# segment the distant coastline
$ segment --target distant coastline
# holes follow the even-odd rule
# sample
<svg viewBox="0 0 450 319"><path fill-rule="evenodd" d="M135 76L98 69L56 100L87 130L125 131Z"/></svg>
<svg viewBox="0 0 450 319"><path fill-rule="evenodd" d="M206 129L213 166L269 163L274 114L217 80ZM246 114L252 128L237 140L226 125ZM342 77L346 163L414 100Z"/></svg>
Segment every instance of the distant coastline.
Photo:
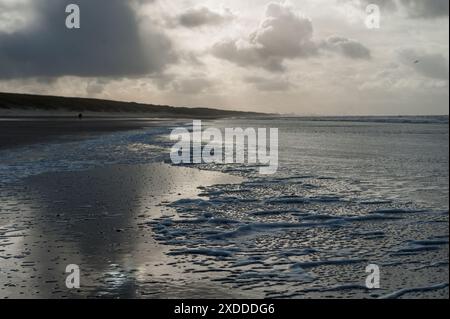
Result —
<svg viewBox="0 0 450 319"><path fill-rule="evenodd" d="M141 117L164 118L182 118L209 119L229 117L266 116L270 114L252 112L245 112L196 107L176 107L165 105L158 105L87 98L38 95L10 93L0 93L0 116L5 117L26 117L30 116L35 117L72 117L81 113L88 116L95 117Z"/></svg>

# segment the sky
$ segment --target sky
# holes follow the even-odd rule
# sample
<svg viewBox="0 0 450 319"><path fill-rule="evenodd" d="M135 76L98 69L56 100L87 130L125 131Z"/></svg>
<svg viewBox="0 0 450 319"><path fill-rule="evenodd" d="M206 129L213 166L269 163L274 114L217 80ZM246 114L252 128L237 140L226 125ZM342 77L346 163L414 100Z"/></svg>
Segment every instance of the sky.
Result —
<svg viewBox="0 0 450 319"><path fill-rule="evenodd" d="M443 115L449 113L449 0L292 0L288 1L246 0L0 0L0 92L10 92L88 97L190 107L211 107L236 110L305 115ZM66 6L73 3L80 7L80 29L66 29ZM368 28L366 7L375 3L380 9L380 28Z"/></svg>

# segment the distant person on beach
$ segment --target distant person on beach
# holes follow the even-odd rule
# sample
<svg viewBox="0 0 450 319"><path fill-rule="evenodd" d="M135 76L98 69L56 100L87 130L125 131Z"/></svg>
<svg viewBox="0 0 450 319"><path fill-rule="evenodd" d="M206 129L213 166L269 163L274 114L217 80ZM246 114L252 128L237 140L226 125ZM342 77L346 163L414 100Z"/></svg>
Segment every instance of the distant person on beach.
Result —
<svg viewBox="0 0 450 319"><path fill-rule="evenodd" d="M78 116L79 119L81 120L83 118L83 114L81 112Z"/></svg>

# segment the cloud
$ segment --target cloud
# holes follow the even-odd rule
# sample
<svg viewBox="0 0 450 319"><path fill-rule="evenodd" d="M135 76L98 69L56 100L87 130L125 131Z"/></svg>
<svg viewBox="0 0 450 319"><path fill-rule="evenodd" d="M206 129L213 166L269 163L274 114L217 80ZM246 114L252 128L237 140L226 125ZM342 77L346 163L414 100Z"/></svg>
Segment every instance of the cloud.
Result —
<svg viewBox="0 0 450 319"><path fill-rule="evenodd" d="M184 94L188 95L204 93L206 90L210 89L214 86L213 82L203 77L191 77L193 78L182 79L174 81L172 84L175 91Z"/></svg>
<svg viewBox="0 0 450 319"><path fill-rule="evenodd" d="M231 20L234 18L233 14L227 8L223 13L219 13L212 11L206 7L199 8L193 8L189 9L185 12L179 15L176 19L179 24L184 27L191 28L199 27L209 25L219 25Z"/></svg>
<svg viewBox="0 0 450 319"><path fill-rule="evenodd" d="M30 4L25 0L0 0L0 32L12 32L18 28L22 27L27 25L27 21L32 20L32 15L28 8Z"/></svg>
<svg viewBox="0 0 450 319"><path fill-rule="evenodd" d="M447 59L443 55L439 54L432 54L420 52L412 49L406 49L399 52L399 57L401 61L404 64L415 70L418 73L426 77L442 80L449 80L449 64Z"/></svg>
<svg viewBox="0 0 450 319"><path fill-rule="evenodd" d="M366 58L370 56L370 51L357 41L344 38L333 38L318 45L313 39L313 26L311 20L303 16L298 14L289 6L277 3L270 3L266 9L265 16L258 29L251 33L248 39L229 39L215 44L212 49L213 55L221 59L224 59L243 67L250 66L260 67L272 72L281 72L285 71L284 61L289 59L304 58L318 55L320 49L325 49L342 54L350 58Z"/></svg>
<svg viewBox="0 0 450 319"><path fill-rule="evenodd" d="M295 13L290 7L281 4L271 3L266 7L265 17L258 29L253 32L246 40L226 40L214 45L212 52L216 57L230 61L242 66L254 66L261 67L273 72L284 71L283 60L300 57L304 57L316 54L316 47L312 41L313 29L311 21L308 19Z"/></svg>
<svg viewBox="0 0 450 319"><path fill-rule="evenodd" d="M108 81L101 79L95 79L91 81L89 81L87 82L86 87L86 94L89 96L93 96L98 95L104 92L105 88L105 84L106 86L108 83Z"/></svg>
<svg viewBox="0 0 450 319"><path fill-rule="evenodd" d="M329 50L329 51L341 53L343 56L354 59L370 59L371 53L369 49L364 46L360 43L354 40L345 38L343 37L333 36L322 42L320 47L325 50Z"/></svg>
<svg viewBox="0 0 450 319"><path fill-rule="evenodd" d="M379 6L383 10L386 12L402 12L407 16L411 18L421 18L428 19L444 17L449 16L449 0L361 0L361 5L366 6L369 4L375 4ZM346 0L349 1L354 1L352 0Z"/></svg>
<svg viewBox="0 0 450 319"><path fill-rule="evenodd" d="M230 40L225 40L215 44L212 50L213 55L217 57L234 63L243 67L251 66L260 67L273 72L281 72L285 70L283 63L284 58L278 57L274 57L266 55L263 48L252 46L246 43L240 41Z"/></svg>
<svg viewBox="0 0 450 319"><path fill-rule="evenodd" d="M389 10L393 11L397 10L397 7L396 0L360 0L360 4L365 7L369 5L370 4L374 4L378 6L383 10ZM355 0L342 0L344 1L356 3Z"/></svg>
<svg viewBox="0 0 450 319"><path fill-rule="evenodd" d="M311 21L307 18L296 14L292 8L274 3L267 5L266 13L266 17L263 21L260 26L250 37L252 43L264 49L264 55L273 56L284 58L292 58L300 56L306 56L316 53L312 42L313 30Z"/></svg>
<svg viewBox="0 0 450 319"><path fill-rule="evenodd" d="M111 77L133 76L161 72L165 67L176 59L176 55L173 50L169 38L157 30L146 30L145 35L140 33L138 20L132 6L139 5L138 1L106 0L77 0L81 13L81 28L70 30L65 27L65 6L74 1L64 0L41 0L32 2L33 10L37 17L35 23L24 28L11 33L0 32L0 78L54 77L67 76L94 77L94 76Z"/></svg>
<svg viewBox="0 0 450 319"><path fill-rule="evenodd" d="M413 18L429 18L444 17L449 15L449 0L401 0L401 4L407 11L409 16Z"/></svg>
<svg viewBox="0 0 450 319"><path fill-rule="evenodd" d="M261 91L267 91L271 92L282 91L286 91L290 89L293 85L287 80L283 79L277 79L267 78L256 76L251 76L253 77L249 77L245 78L245 82L252 84L257 89Z"/></svg>

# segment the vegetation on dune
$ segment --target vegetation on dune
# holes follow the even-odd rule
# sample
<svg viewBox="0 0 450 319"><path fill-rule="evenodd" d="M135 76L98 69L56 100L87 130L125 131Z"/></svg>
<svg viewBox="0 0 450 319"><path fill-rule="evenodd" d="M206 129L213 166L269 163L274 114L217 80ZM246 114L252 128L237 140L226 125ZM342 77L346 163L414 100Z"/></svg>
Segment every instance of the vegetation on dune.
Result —
<svg viewBox="0 0 450 319"><path fill-rule="evenodd" d="M153 117L177 117L200 118L207 118L224 117L258 115L258 113L231 111L207 108L174 107L166 105L158 105L129 102L114 101L88 98L64 97L37 95L7 93L0 93L0 109L31 111L46 111L63 112L65 111L77 113L117 113L144 114Z"/></svg>

